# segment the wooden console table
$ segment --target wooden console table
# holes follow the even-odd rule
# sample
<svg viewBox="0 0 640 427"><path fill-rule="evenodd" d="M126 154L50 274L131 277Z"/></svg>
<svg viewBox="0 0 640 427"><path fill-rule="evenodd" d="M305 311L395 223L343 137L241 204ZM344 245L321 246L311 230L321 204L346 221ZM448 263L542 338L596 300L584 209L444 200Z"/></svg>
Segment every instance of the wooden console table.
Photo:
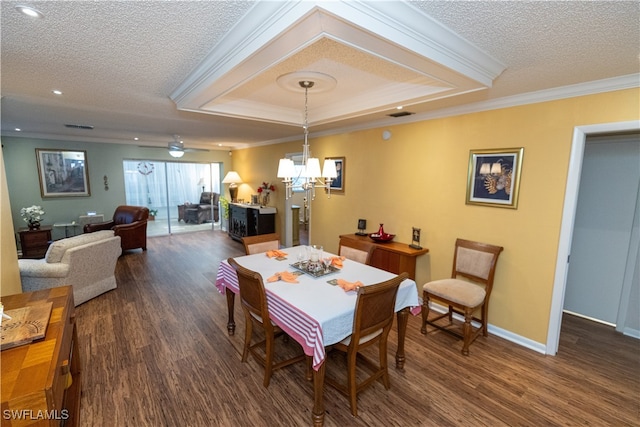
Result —
<svg viewBox="0 0 640 427"><path fill-rule="evenodd" d="M65 286L2 297L2 302L6 311L47 302L53 303L51 313L44 338L31 343L3 350L0 357L2 426L61 426L70 427L79 425L81 384L81 372L75 320L72 286Z"/></svg>
<svg viewBox="0 0 640 427"><path fill-rule="evenodd" d="M415 280L416 264L416 258L419 256L429 252L428 248L416 249L411 248L408 244L396 242L380 243L373 242L368 236L361 236L353 234L339 236L341 239L365 242L375 247L371 259L371 265L378 268L397 274L404 272L408 273L410 278Z"/></svg>

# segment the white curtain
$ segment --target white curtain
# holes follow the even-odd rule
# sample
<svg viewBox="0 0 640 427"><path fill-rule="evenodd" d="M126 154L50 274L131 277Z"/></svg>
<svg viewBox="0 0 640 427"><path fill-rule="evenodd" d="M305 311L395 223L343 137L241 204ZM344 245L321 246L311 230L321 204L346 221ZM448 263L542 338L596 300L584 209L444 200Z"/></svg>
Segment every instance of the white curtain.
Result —
<svg viewBox="0 0 640 427"><path fill-rule="evenodd" d="M123 164L125 183L126 203L130 205L143 206L158 211L158 217L166 217L167 207L171 208L171 216L177 216L177 206L186 203L199 203L202 191L212 191L220 194L220 163L209 164L153 161L149 160L124 160Z"/></svg>

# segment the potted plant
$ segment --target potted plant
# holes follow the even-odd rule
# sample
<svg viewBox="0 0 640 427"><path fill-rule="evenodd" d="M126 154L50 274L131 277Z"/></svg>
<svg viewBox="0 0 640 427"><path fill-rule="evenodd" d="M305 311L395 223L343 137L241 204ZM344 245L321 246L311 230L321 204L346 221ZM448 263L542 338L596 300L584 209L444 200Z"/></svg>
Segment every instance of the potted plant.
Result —
<svg viewBox="0 0 640 427"><path fill-rule="evenodd" d="M156 216L158 212L158 210L156 209L149 209L149 221L154 221Z"/></svg>
<svg viewBox="0 0 640 427"><path fill-rule="evenodd" d="M219 201L220 209L219 207L221 218L221 229L225 231L228 231L228 227L229 209L229 201L223 196L219 197Z"/></svg>
<svg viewBox="0 0 640 427"><path fill-rule="evenodd" d="M20 213L24 220L28 225L29 230L36 230L40 228L41 216L45 214L45 212L40 206L34 205L29 207L21 209Z"/></svg>

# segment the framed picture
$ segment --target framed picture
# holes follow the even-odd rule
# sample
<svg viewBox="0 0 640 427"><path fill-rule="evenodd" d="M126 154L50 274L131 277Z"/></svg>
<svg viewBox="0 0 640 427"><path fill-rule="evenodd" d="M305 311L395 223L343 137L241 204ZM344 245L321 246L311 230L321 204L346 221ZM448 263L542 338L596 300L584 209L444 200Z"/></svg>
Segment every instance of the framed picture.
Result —
<svg viewBox="0 0 640 427"><path fill-rule="evenodd" d="M331 193L338 193L336 194L344 193L345 189L345 157L328 157L324 160L334 160L336 165L337 177L332 180L330 185Z"/></svg>
<svg viewBox="0 0 640 427"><path fill-rule="evenodd" d="M506 149L471 150L469 159L466 204L470 204L517 209L518 204L519 188L524 148L509 148Z"/></svg>
<svg viewBox="0 0 640 427"><path fill-rule="evenodd" d="M38 172L42 198L86 196L90 196L90 190L88 176L88 167L86 157L86 151L58 150L36 149Z"/></svg>

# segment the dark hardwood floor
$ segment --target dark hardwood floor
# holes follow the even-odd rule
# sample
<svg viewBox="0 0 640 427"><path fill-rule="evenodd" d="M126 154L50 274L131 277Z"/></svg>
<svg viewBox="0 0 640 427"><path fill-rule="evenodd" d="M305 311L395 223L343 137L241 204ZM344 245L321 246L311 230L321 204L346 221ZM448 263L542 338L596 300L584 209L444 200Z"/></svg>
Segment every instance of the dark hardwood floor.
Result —
<svg viewBox="0 0 640 427"><path fill-rule="evenodd" d="M76 308L83 372L81 426L302 426L311 424L312 384L306 380L304 363L274 372L269 388L262 387L263 369L251 356L246 364L240 362L244 330L243 312L236 303L236 336L227 336L226 300L213 285L220 260L244 254L242 246L217 230L148 239L148 252L132 252L120 257L115 271L119 287ZM393 361L398 337L393 329L389 339L391 390L387 390L378 382L358 396L358 419L351 416L347 399L331 388L325 386L325 426L640 426L640 341L617 334L610 328L572 317L564 318L559 355L547 357L494 336L481 337L471 346L469 358L460 354L461 343L445 333L420 334L420 318L410 316L406 344L407 359L404 371L396 371ZM333 354L328 358L327 375L344 378L345 361ZM297 352L295 340L277 341L276 354Z"/></svg>

